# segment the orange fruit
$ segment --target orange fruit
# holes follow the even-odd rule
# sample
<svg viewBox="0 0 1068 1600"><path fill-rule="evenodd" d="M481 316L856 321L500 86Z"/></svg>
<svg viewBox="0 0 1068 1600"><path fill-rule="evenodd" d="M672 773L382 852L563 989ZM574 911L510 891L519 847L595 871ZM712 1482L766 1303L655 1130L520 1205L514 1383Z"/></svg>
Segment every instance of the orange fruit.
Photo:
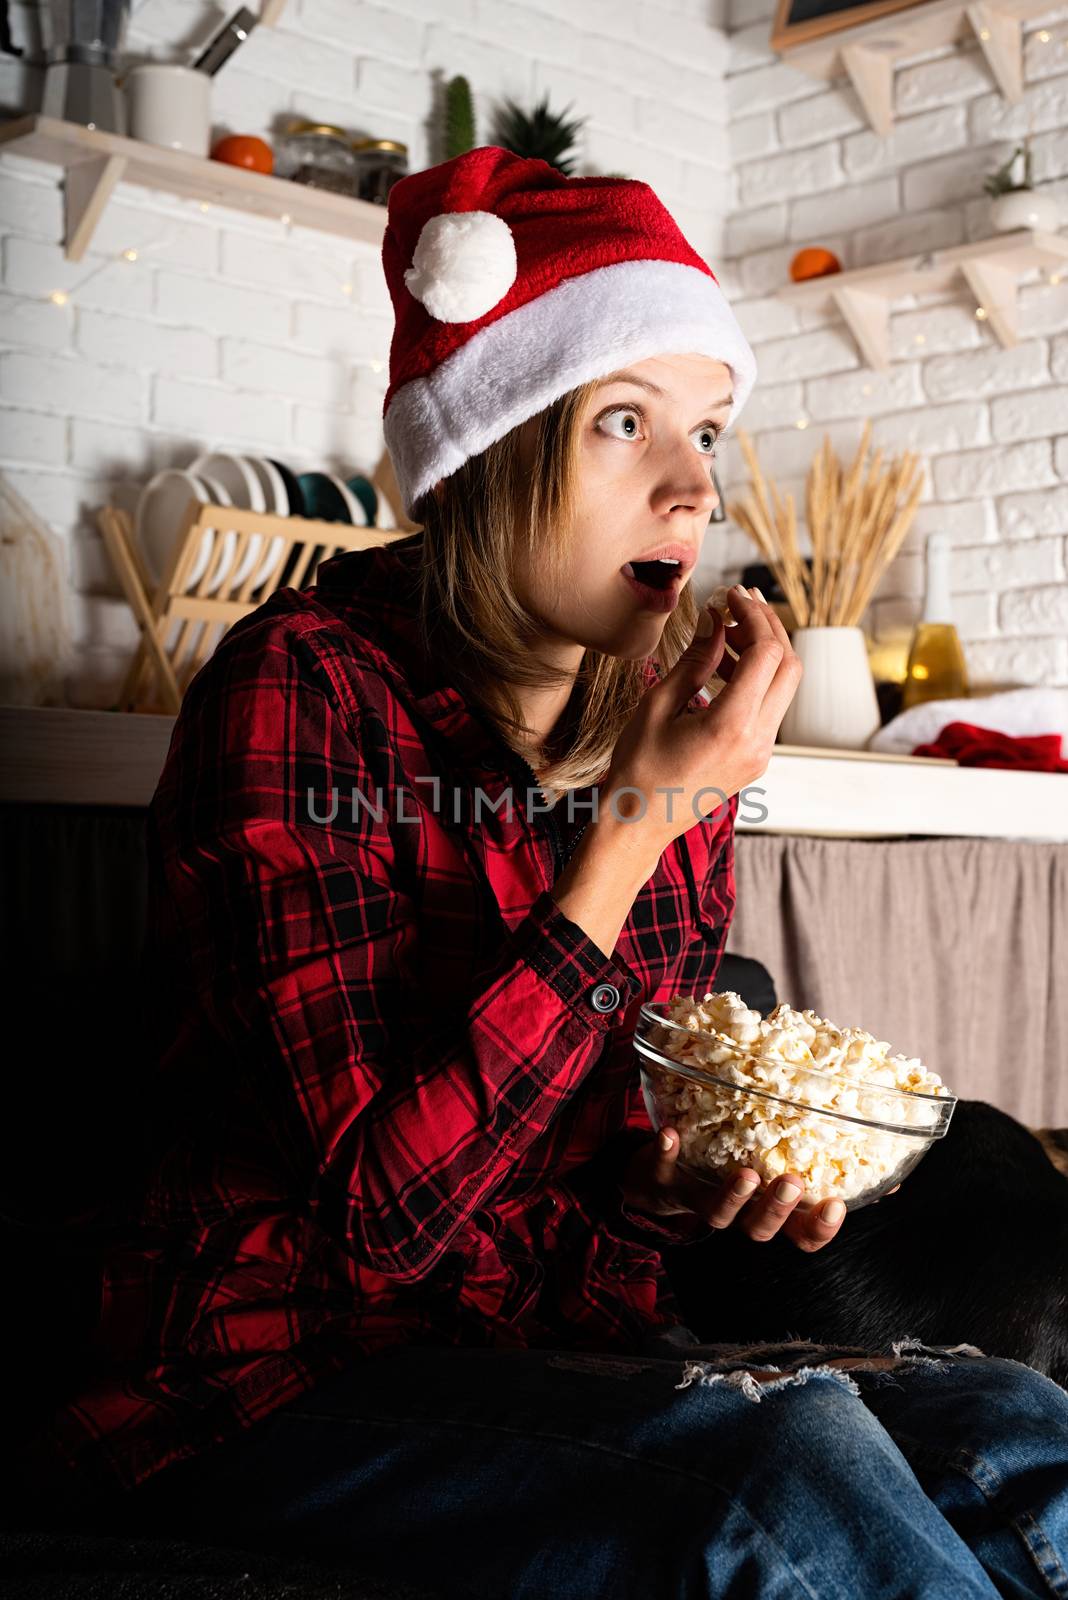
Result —
<svg viewBox="0 0 1068 1600"><path fill-rule="evenodd" d="M790 276L793 281L798 282L842 271L841 264L833 252L821 247L808 247L797 252L790 265Z"/></svg>
<svg viewBox="0 0 1068 1600"><path fill-rule="evenodd" d="M241 135L230 135L219 140L211 151L211 159L270 175L273 171L274 159L271 146L258 137Z"/></svg>

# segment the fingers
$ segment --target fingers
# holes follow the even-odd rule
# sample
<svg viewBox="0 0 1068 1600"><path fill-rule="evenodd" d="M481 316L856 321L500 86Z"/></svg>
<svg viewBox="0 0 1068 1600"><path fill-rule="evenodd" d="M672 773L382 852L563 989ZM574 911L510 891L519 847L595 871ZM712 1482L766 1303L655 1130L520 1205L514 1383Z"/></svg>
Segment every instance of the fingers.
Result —
<svg viewBox="0 0 1068 1600"><path fill-rule="evenodd" d="M660 1214L671 1214L700 1208L690 1197L691 1180L677 1168L681 1144L679 1132L668 1124L659 1129L654 1145L652 1162L647 1171L648 1193L645 1208Z"/></svg>
<svg viewBox="0 0 1068 1600"><path fill-rule="evenodd" d="M799 661L780 618L755 589L740 593L735 590L728 591L729 604L739 618L738 629L732 632L731 646L739 650L738 660L725 667L728 658L725 652L718 670L728 686L718 699L727 708L731 703L731 691L739 702L748 697L756 698L760 716L772 724L776 732L796 691L801 670ZM750 666L750 656L758 659Z"/></svg>
<svg viewBox="0 0 1068 1600"><path fill-rule="evenodd" d="M831 1200L819 1206L793 1211L784 1225L783 1232L801 1249L811 1253L827 1245L838 1233L848 1213L842 1200Z"/></svg>
<svg viewBox="0 0 1068 1600"><path fill-rule="evenodd" d="M704 1196L695 1197L695 1205L706 1222L716 1228L728 1228L760 1187L761 1181L759 1174L752 1169L744 1169L734 1174L730 1182L721 1185L714 1191L710 1199Z"/></svg>
<svg viewBox="0 0 1068 1600"><path fill-rule="evenodd" d="M740 612L743 623L747 616L764 619L770 628L772 636L778 639L784 649L784 660L788 662L793 653L788 634L779 616L755 587L737 592L740 586L727 592L731 613ZM728 636L725 626L723 645L713 663L714 669L725 684L730 682L736 668L740 652L748 646L739 642L737 630L740 624L737 617L735 625ZM710 615L718 617L720 613L706 600L706 605ZM746 613L745 609L747 602L758 610ZM754 626L761 626L757 621Z"/></svg>
<svg viewBox="0 0 1068 1600"><path fill-rule="evenodd" d="M749 590L751 596L763 609L764 614L773 631L783 645L785 651L792 648L788 633L778 614L772 606L766 601L759 588L754 587Z"/></svg>
<svg viewBox="0 0 1068 1600"><path fill-rule="evenodd" d="M726 642L717 670L720 677L726 682L730 682L739 654L736 635L732 630L731 639L735 641L734 646ZM778 626L781 642L785 645L789 644L788 638L777 615L768 608L771 617ZM752 588L744 592L755 602L766 605L758 589ZM731 590L730 597L732 605L744 608L744 602L741 596Z"/></svg>
<svg viewBox="0 0 1068 1600"><path fill-rule="evenodd" d="M723 681L729 682L738 660L738 653L727 641L727 637L725 632L724 648L716 669Z"/></svg>
<svg viewBox="0 0 1068 1600"><path fill-rule="evenodd" d="M786 1174L773 1182L753 1202L749 1211L740 1224L744 1232L753 1240L759 1242L765 1241L775 1236L792 1214L803 1192L803 1181L797 1174Z"/></svg>
<svg viewBox="0 0 1068 1600"><path fill-rule="evenodd" d="M777 730L795 693L800 676L800 664L786 630L778 614L765 600L758 588L754 588L749 591L755 602L760 605L773 632L783 646L783 657L764 702L763 711L772 719Z"/></svg>
<svg viewBox="0 0 1068 1600"><path fill-rule="evenodd" d="M733 663L724 689L717 699L716 706L722 712L737 712L743 727L752 727L756 718L763 719L763 706L783 659L782 648L777 639L768 633L742 652L737 661Z"/></svg>
<svg viewBox="0 0 1068 1600"><path fill-rule="evenodd" d="M711 608L702 608L699 613L697 630L690 642L649 700L654 715L673 716L683 709L695 692L708 683L718 669L720 660L724 653L725 627L719 614Z"/></svg>
<svg viewBox="0 0 1068 1600"><path fill-rule="evenodd" d="M759 1242L772 1238L781 1232L809 1254L828 1244L838 1232L847 1214L845 1204L839 1199L833 1199L818 1206L798 1208L803 1191L803 1180L795 1174L786 1174L771 1186L754 1206L749 1222L741 1224L750 1237Z"/></svg>
<svg viewBox="0 0 1068 1600"><path fill-rule="evenodd" d="M693 1182L675 1170L679 1147L678 1133L666 1127L659 1135L657 1175L659 1183L672 1183L685 1197L686 1208L695 1211L713 1228L728 1228L734 1223L755 1242L764 1242L782 1233L804 1251L811 1253L827 1245L839 1231L847 1213L844 1202L835 1198L816 1206L800 1207L805 1181L796 1173L787 1173L761 1191L761 1176L753 1169L741 1169L709 1193L708 1182Z"/></svg>
<svg viewBox="0 0 1068 1600"><path fill-rule="evenodd" d="M680 1145L679 1135L675 1129L666 1126L661 1128L656 1141L656 1159L652 1173L654 1184L667 1186L676 1178L676 1167Z"/></svg>

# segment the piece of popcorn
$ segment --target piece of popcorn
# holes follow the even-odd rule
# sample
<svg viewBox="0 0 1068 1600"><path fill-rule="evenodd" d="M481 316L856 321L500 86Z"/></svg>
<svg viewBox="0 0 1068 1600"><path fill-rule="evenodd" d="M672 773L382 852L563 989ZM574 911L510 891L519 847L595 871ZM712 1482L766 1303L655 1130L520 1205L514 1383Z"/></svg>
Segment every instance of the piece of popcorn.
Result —
<svg viewBox="0 0 1068 1600"><path fill-rule="evenodd" d="M731 585L717 585L704 603L705 608L714 611L719 614L726 627L737 625L729 605L728 596Z"/></svg>

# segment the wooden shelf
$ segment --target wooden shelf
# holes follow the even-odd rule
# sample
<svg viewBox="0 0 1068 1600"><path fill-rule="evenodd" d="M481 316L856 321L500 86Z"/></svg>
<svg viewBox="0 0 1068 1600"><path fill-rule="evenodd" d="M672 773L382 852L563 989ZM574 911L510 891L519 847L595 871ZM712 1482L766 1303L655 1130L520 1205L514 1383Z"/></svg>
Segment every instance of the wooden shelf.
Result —
<svg viewBox="0 0 1068 1600"><path fill-rule="evenodd" d="M287 216L293 223L380 247L385 228L386 207L130 138L35 114L0 124L0 150L58 165L65 170L65 252L68 260L81 261L114 187L123 181L199 202L228 207L275 219Z"/></svg>
<svg viewBox="0 0 1068 1600"><path fill-rule="evenodd" d="M883 371L890 365L889 336L889 312L894 299L948 288L961 275L987 315L985 319L1004 348L1017 344L1017 290L1020 277L1030 269L1068 265L1068 237L1032 230L1021 230L958 246L859 269L845 271L782 287L777 296L785 301L813 309L835 307L848 325L868 366Z"/></svg>
<svg viewBox="0 0 1068 1600"><path fill-rule="evenodd" d="M737 831L842 837L962 836L1064 841L1068 838L1067 779L1061 774L962 767L947 761L883 753L775 745L767 771L755 784L764 793L739 806ZM0 769L0 803L147 807L158 781L176 719L172 715L59 708L0 707L0 741L12 757ZM769 811L765 821L752 821L757 800Z"/></svg>
<svg viewBox="0 0 1068 1600"><path fill-rule="evenodd" d="M962 0L928 0L923 4L822 36L814 42L779 49L783 60L814 78L827 81L843 75L848 76L874 132L884 138L892 132L894 111L893 74L897 62L973 35L979 42L996 85L1005 99L1016 103L1022 98L1022 21L1049 13L1051 0L982 0L969 4Z"/></svg>
<svg viewBox="0 0 1068 1600"><path fill-rule="evenodd" d="M751 798L740 803L736 825L739 832L858 838L890 838L906 836L983 837L1062 842L1068 840L1068 780L1061 774L1024 770L967 767L939 759L913 757L886 762L883 752L848 752L775 745L765 774L751 787ZM758 802L768 815L759 821Z"/></svg>
<svg viewBox="0 0 1068 1600"><path fill-rule="evenodd" d="M12 758L0 768L0 802L7 804L53 804L137 807L147 806L159 780L176 719L171 716L64 708L1 706L0 735Z"/></svg>

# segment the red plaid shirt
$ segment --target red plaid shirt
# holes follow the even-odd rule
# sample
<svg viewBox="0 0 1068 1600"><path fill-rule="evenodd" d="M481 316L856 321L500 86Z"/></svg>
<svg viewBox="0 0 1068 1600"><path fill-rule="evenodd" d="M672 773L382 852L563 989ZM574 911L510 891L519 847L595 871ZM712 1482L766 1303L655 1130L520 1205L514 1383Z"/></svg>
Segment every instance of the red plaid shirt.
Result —
<svg viewBox="0 0 1068 1600"><path fill-rule="evenodd" d="M158 1137L147 1186L105 1258L94 1382L62 1405L40 1438L54 1468L131 1485L234 1434L352 1360L404 1341L630 1350L649 1329L679 1321L656 1243L702 1237L708 1227L691 1213L654 1221L625 1208L619 1183L629 1152L651 1137L631 1038L642 1002L712 989L734 906L733 829L737 799L674 841L639 894L610 958L560 910L549 893L590 810L542 809L534 773L449 682L446 662L429 679L420 667L411 572L419 536L324 563L315 589L281 591L233 627L187 690L149 816L151 952L169 983L157 1079Z"/></svg>

